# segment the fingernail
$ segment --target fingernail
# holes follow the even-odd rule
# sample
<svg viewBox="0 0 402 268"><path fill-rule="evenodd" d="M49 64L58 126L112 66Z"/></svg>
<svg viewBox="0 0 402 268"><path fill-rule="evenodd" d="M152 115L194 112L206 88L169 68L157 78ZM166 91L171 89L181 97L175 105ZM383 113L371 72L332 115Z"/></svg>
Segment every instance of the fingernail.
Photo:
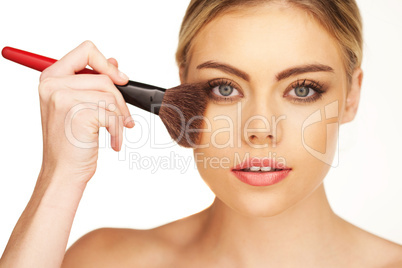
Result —
<svg viewBox="0 0 402 268"><path fill-rule="evenodd" d="M131 116L126 119L126 124L125 122L126 127L131 127L129 126L134 127L135 123L132 117Z"/></svg>
<svg viewBox="0 0 402 268"><path fill-rule="evenodd" d="M127 75L120 71L119 72L119 76L123 79L128 80L129 79Z"/></svg>
<svg viewBox="0 0 402 268"><path fill-rule="evenodd" d="M133 118L130 116L131 120L130 122L131 122L133 128L135 126L135 122Z"/></svg>

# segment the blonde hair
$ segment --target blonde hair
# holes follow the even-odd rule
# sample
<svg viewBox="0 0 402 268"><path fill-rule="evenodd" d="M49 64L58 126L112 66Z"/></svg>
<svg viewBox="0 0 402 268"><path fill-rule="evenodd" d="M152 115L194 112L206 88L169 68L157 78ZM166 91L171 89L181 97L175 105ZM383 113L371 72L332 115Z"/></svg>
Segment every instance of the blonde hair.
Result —
<svg viewBox="0 0 402 268"><path fill-rule="evenodd" d="M339 42L343 55L343 59L348 80L350 81L354 69L361 66L363 46L362 27L362 19L357 5L355 0L282 0L281 2L287 3L304 10L314 17L327 31L331 35ZM218 15L233 8L248 5L257 5L261 3L274 2L278 2L278 0L192 0L188 7L182 23L179 35L179 41L176 56L176 61L180 69L184 68L186 76L189 58L189 51L194 38L200 30L205 25Z"/></svg>

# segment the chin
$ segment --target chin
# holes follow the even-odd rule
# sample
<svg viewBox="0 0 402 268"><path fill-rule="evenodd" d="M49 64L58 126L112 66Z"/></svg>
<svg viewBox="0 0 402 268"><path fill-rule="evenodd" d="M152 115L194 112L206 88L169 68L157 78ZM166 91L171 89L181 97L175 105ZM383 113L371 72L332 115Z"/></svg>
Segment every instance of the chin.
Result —
<svg viewBox="0 0 402 268"><path fill-rule="evenodd" d="M287 200L285 198L278 196L272 196L261 198L254 196L249 197L245 196L246 197L239 197L234 200L226 200L226 202L222 200L223 203L237 213L243 216L248 217L265 218L274 217L282 213L294 205L298 200Z"/></svg>

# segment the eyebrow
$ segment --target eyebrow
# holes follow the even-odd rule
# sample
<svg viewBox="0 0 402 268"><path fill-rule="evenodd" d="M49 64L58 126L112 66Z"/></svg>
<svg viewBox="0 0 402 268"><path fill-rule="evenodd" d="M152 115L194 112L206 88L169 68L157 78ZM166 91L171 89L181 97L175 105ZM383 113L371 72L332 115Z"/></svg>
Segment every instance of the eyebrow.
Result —
<svg viewBox="0 0 402 268"><path fill-rule="evenodd" d="M305 64L307 65L302 65L289 68L283 71L282 71L276 75L276 80L279 81L295 75L306 73L317 72L334 72L333 68L329 66L321 64Z"/></svg>
<svg viewBox="0 0 402 268"><path fill-rule="evenodd" d="M227 73L233 74L249 82L250 78L248 74L234 67L227 64L225 64L213 61L208 61L206 62L201 64L197 66L197 69L208 68L218 69L223 71Z"/></svg>
<svg viewBox="0 0 402 268"><path fill-rule="evenodd" d="M285 70L280 72L275 76L277 81L279 81L295 75L306 73L315 72L334 72L333 68L329 66L321 64L307 64L303 65L291 67ZM250 81L250 77L247 73L227 64L217 62L213 61L207 61L197 66L197 69L209 68L222 70L227 73L233 74L249 82Z"/></svg>

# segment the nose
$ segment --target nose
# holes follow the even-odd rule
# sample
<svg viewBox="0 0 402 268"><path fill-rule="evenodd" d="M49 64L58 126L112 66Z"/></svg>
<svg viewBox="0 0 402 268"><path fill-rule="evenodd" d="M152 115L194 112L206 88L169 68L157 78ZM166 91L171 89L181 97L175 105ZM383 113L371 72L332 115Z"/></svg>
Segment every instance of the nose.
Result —
<svg viewBox="0 0 402 268"><path fill-rule="evenodd" d="M256 145L272 144L276 141L274 141L274 136L270 134L266 135L265 136L263 132L261 135L259 135L253 134L249 135L248 139L251 144Z"/></svg>
<svg viewBox="0 0 402 268"><path fill-rule="evenodd" d="M258 105L256 101L253 106L243 109L243 115L245 119L243 126L243 140L250 146L254 148L265 148L270 147L275 148L280 141L282 133L282 128L279 122L285 118L280 116L275 115L273 111L274 107L268 107L267 102L263 105Z"/></svg>
<svg viewBox="0 0 402 268"><path fill-rule="evenodd" d="M245 123L243 131L245 140L250 146L257 148L263 148L267 147L276 145L276 135L274 136L272 129L271 124L264 115L258 114L250 116Z"/></svg>

